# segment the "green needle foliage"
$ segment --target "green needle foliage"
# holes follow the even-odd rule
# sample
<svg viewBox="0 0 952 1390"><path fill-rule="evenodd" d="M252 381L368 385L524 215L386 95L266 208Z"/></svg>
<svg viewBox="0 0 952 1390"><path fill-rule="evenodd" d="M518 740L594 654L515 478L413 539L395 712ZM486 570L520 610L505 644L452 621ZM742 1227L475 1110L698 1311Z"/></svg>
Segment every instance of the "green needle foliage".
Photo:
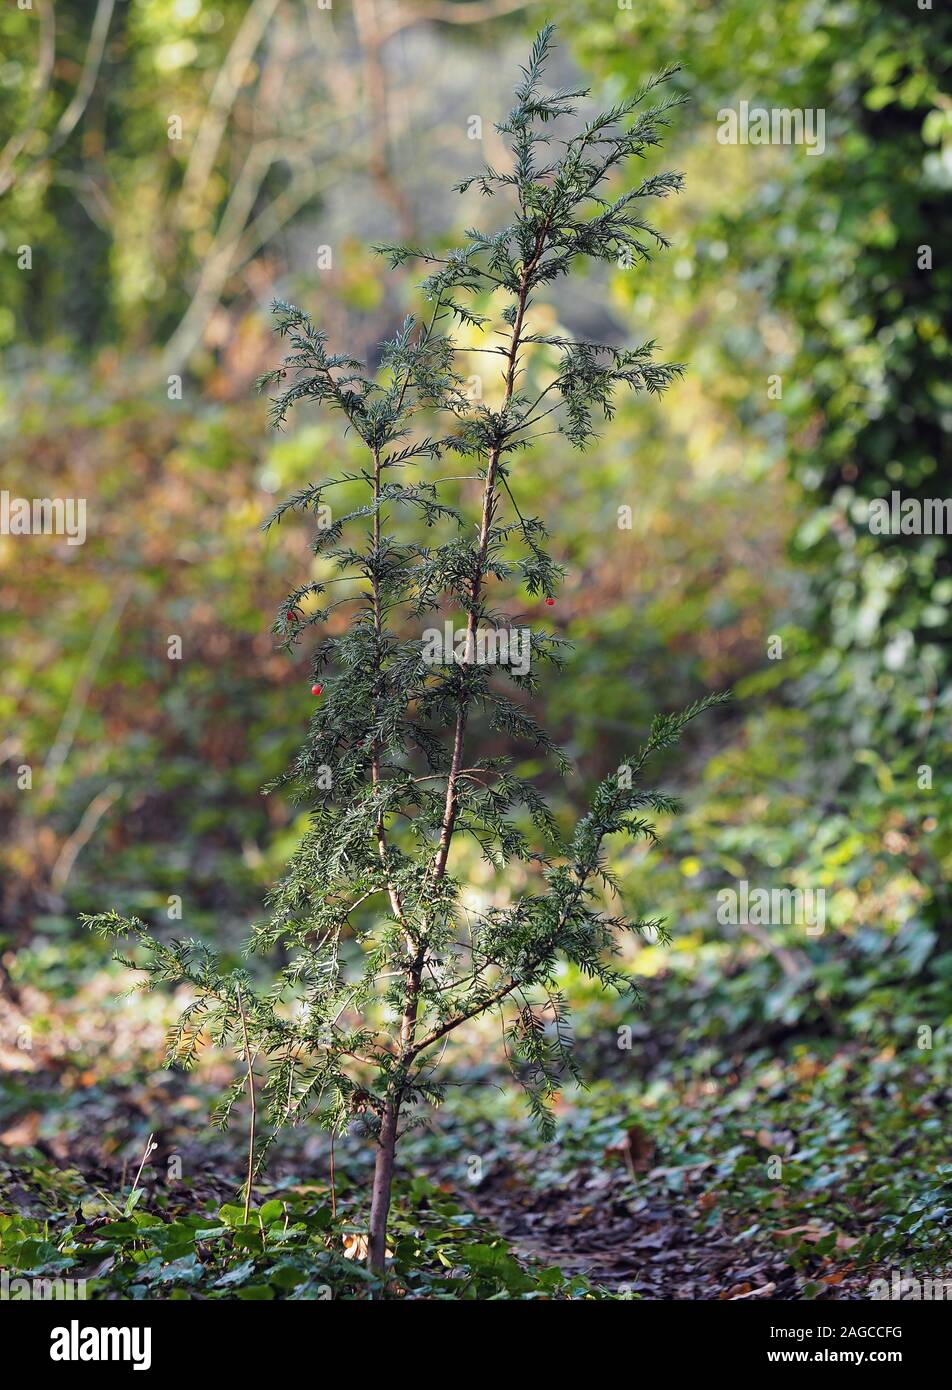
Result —
<svg viewBox="0 0 952 1390"><path fill-rule="evenodd" d="M565 842L540 792L504 758L481 756L474 734L530 743L565 770L563 756L529 711L540 667L559 659L561 642L544 628L527 629L528 663L479 659L479 637L511 623L493 600L500 583L549 597L560 583L541 521L524 515L516 500L519 467L532 440L555 429L581 450L594 439L596 416L610 417L616 390L662 393L682 368L655 360L653 343L629 350L531 332L528 320L537 291L568 274L579 257L614 262L646 261L666 240L641 215L646 202L680 189L679 173L654 174L613 199L606 188L613 171L658 145L673 101L654 99L665 72L631 99L556 142L553 125L573 115L582 92L545 93L541 76L554 31L539 33L507 118L498 128L515 151L512 173L487 170L463 184L515 203L510 222L496 232L467 231L467 243L444 258L398 246L381 248L394 267L416 260L427 264L425 321L410 318L383 348L376 375L346 353L334 353L306 314L284 302L274 307L288 356L261 384L277 390L270 418L280 426L294 405L311 401L341 415L364 455L360 471L315 484L280 504L267 526L294 512L315 517L341 483L363 484L364 502L315 531L314 552L332 562L335 578L297 588L281 606L274 631L290 651L330 615L329 586L353 609L348 629L323 638L313 658L314 677L324 680L323 696L283 786L310 809L310 823L250 940L254 954L282 945L289 961L266 991L244 970L224 972L215 954L195 941L159 941L141 922L111 913L85 920L105 934L131 934L143 948L149 984L189 982L195 995L170 1039L169 1060L189 1066L205 1036L237 1050L247 1065L218 1112L222 1124L261 1064L271 1133L309 1117L339 1133L359 1121L378 1144L368 1250L372 1269L382 1272L395 1146L401 1131L442 1098L441 1043L467 1021L494 1010L504 1019L507 1056L543 1131L551 1132L550 1102L572 1066L565 1002L555 985L560 962L569 962L610 989L633 992L632 980L612 964L624 932L663 931L662 923L606 915L603 889L612 882L604 844L614 833L654 841L650 815L677 810L672 799L641 784L648 759L677 740L686 723L723 696L656 719L647 742L596 789L589 809ZM472 837L501 878L513 859L532 864L536 890L478 912L464 909L450 851L459 837ZM477 524L448 502L433 465L458 454L483 485ZM495 404L471 401L461 360L474 350L498 359L502 384ZM440 664L428 659L420 626L452 617L464 624L465 636ZM475 350L458 343L460 325L469 338L482 329L487 345ZM501 300L501 333L481 312Z"/></svg>

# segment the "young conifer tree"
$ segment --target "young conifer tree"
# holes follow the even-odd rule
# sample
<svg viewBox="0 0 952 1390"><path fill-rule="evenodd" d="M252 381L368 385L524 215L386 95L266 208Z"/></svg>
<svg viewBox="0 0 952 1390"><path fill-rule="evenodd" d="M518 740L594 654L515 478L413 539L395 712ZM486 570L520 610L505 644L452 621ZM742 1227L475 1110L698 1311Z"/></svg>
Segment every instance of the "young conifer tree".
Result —
<svg viewBox="0 0 952 1390"><path fill-rule="evenodd" d="M257 1166L276 1132L309 1116L341 1133L358 1117L377 1144L368 1239L369 1265L383 1274L396 1145L403 1129L442 1096L442 1043L466 1022L495 1010L505 1022L506 1055L544 1133L551 1131L550 1101L573 1066L557 967L567 961L611 989L634 993L632 980L611 965L622 933L664 932L662 921L629 920L604 911L600 889L613 882L603 846L616 833L654 841L650 813L674 813L674 800L641 784L648 758L674 743L687 722L722 696L655 719L647 742L596 788L588 810L565 841L542 795L503 758L479 753L480 737L530 742L564 770L564 757L529 712L541 665L558 660L562 643L545 628L520 626L528 659L503 663L500 654L519 645L502 601L516 589L551 600L561 573L545 550L546 529L517 505L519 468L545 466L530 444L555 430L580 450L595 438L595 414L610 418L617 389L660 394L682 369L654 360L652 342L627 350L533 331L531 311L539 293L586 257L614 264L644 262L666 239L642 217L644 203L681 189L680 173L651 173L629 191L610 195L611 175L658 144L674 99L654 100L665 71L636 95L557 140L554 124L573 116L584 91L548 93L541 80L554 31L547 25L536 38L509 116L497 129L513 146L511 171L487 170L459 186L508 200L508 221L495 232L467 231L465 244L444 257L402 247L381 247L393 268L417 260L434 268L422 284L426 319L409 318L382 350L375 375L348 354L329 352L326 337L297 307L276 304L278 329L291 351L261 384L278 388L271 419L280 426L293 405L313 402L342 416L361 453L357 469L307 487L278 506L267 526L293 511L324 521L336 487L364 489L361 504L314 530L314 552L329 561L334 577L305 583L286 598L273 629L290 652L341 603L352 608L348 630L323 637L313 655L314 692L320 697L303 746L281 783L311 810L309 827L269 900L270 917L253 929L249 949L262 954L282 942L290 961L265 990L243 969L225 972L214 952L196 941L159 941L142 922L112 912L84 920L107 935L132 935L145 950L133 965L148 972L148 983L190 982L195 995L170 1039L169 1061L189 1066L205 1036L235 1049L247 1064L217 1113L221 1124L253 1079L252 1054L264 1068L270 1133L256 1152ZM497 873L497 903L479 914L464 907L451 853L460 837L471 837ZM446 460L454 456L480 481L475 519L447 501ZM473 403L465 386L476 351L497 362L500 380L492 401ZM506 895L506 866L516 858L532 865L536 891ZM448 618L462 627L450 651L433 644ZM479 330L484 344L464 347L458 338Z"/></svg>

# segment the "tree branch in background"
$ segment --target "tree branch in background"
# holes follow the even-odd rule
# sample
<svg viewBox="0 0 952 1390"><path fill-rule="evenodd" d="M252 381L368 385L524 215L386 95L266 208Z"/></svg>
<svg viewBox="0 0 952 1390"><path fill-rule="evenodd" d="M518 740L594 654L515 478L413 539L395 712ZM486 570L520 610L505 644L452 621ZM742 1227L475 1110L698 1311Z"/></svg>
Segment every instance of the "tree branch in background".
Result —
<svg viewBox="0 0 952 1390"><path fill-rule="evenodd" d="M0 196L12 187L16 177L14 166L15 161L40 127L44 105L50 88L55 60L55 19L52 0L36 0L40 23L38 58L34 81L34 92L30 107L21 130L12 136L0 154Z"/></svg>

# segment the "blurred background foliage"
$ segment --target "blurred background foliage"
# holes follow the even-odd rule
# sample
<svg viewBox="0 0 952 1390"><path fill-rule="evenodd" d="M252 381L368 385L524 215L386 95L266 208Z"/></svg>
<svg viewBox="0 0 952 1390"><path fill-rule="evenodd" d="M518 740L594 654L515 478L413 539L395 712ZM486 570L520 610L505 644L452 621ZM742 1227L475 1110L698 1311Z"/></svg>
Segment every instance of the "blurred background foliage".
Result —
<svg viewBox="0 0 952 1390"><path fill-rule="evenodd" d="M865 1121L861 1096L936 1113L951 1050L949 651L952 574L947 537L871 536L867 502L881 496L943 497L949 490L952 174L951 30L947 12L876 1L659 0L649 5L583 0L557 14L513 0L337 0L328 10L290 0L79 0L67 7L37 0L0 15L0 318L3 485L13 494L87 497L88 542L0 537L2 974L11 1069L43 1070L43 1055L15 1051L9 1032L21 1018L92 1009L101 1026L77 1042L68 1023L47 1022L49 1055L83 1067L115 1043L101 984L106 956L74 926L77 913L114 905L164 923L171 894L183 899L181 930L238 949L300 827L294 808L257 791L289 758L309 709L305 663L276 655L268 627L280 599L314 564L300 527L265 540L255 528L280 495L339 468L350 447L315 417L275 437L251 382L276 360L267 307L275 296L300 301L338 343L365 354L418 302L412 276L389 274L368 248L378 238L450 244L486 210L447 191L481 163L506 160L493 128L534 25L559 20L561 78L588 81L606 103L673 61L685 97L661 161L687 171L687 192L661 209L672 248L647 268L605 270L537 314L540 332L562 327L613 343L653 338L689 372L662 402L622 406L590 454L573 456L560 440L525 460L523 507L544 516L568 574L554 614L574 652L545 694L545 719L575 758L577 777L551 787L566 815L592 779L612 769L654 712L730 684L738 698L718 724L709 721L667 776L689 807L656 854L620 853L616 867L633 904L667 915L675 946L630 948L628 968L652 979L642 1019L568 978L586 1065L605 1115L661 1106L671 1146L704 1147L730 1114L784 1105L778 1151L800 1152L803 1129L833 1123L821 1088L856 1080L853 1148L833 1135L824 1159L895 1141L887 1126ZM716 893L739 880L826 889L827 931L718 925ZM825 110L827 149L719 144L718 112L740 103ZM794 1057L804 1077L822 1076L798 1108L786 1083L770 1090L777 1057ZM514 892L475 861L460 866L476 896ZM919 1192L936 1167L923 1123L921 1158L906 1167ZM720 1143L730 1189L740 1151ZM618 1051L618 1027L634 1027L633 1053ZM170 636L181 636L183 660L167 659Z"/></svg>

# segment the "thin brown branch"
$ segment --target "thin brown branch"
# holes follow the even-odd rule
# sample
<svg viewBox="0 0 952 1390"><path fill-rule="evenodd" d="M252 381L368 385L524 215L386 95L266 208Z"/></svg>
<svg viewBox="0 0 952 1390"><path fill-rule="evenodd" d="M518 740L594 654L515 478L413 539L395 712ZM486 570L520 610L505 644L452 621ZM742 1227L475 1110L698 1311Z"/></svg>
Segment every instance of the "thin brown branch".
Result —
<svg viewBox="0 0 952 1390"><path fill-rule="evenodd" d="M475 560L467 623L467 634L464 659L474 650L474 642L484 581L484 572L491 529L497 503L496 484L502 446L499 442L491 452L485 478L479 540ZM434 865L433 879L438 883L444 876L457 815L457 789L468 717L468 701L464 694L459 706L454 733L454 744L439 842ZM512 398L517 374L522 331L533 274L545 249L549 223L548 218L537 233L532 256L523 266L508 354L502 412L507 408Z"/></svg>
<svg viewBox="0 0 952 1390"><path fill-rule="evenodd" d="M32 99L21 129L12 136L0 153L0 196L8 191L15 181L15 161L28 144L40 126L43 110L50 87L55 62L56 35L54 10L51 0L37 0L40 22L39 44Z"/></svg>
<svg viewBox="0 0 952 1390"><path fill-rule="evenodd" d="M59 852L50 876L51 887L58 893L65 887L79 854L93 836L100 821L123 792L122 784L116 782L110 784L93 798L83 814L75 831L64 843Z"/></svg>
<svg viewBox="0 0 952 1390"><path fill-rule="evenodd" d="M216 77L208 104L198 129L183 179L180 206L186 206L206 189L232 108L243 83L251 60L281 0L254 0L247 11Z"/></svg>
<svg viewBox="0 0 952 1390"><path fill-rule="evenodd" d="M247 1072L250 1104L250 1125L247 1174L245 1190L243 1223L247 1225L249 1220L250 1200L254 1166L254 1155L256 1132L256 1098L254 1082L253 1063L250 1050L246 1021L242 1000L241 987L237 986L237 1005L241 1023Z"/></svg>
<svg viewBox="0 0 952 1390"><path fill-rule="evenodd" d="M530 0L478 0L465 4L452 3L448 0L427 0L427 2L404 8L396 13L391 21L382 28L382 38L387 39L416 23L435 22L462 25L487 22L526 8Z"/></svg>

